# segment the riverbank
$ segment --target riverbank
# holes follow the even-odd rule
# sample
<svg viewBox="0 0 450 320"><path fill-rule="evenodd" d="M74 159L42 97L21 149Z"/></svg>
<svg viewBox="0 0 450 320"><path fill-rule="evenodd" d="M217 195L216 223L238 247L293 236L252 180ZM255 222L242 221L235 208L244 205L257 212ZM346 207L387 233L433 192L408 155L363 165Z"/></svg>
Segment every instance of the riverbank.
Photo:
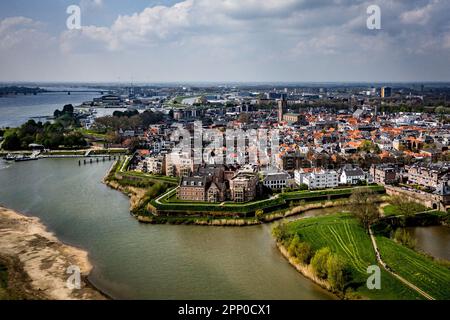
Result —
<svg viewBox="0 0 450 320"><path fill-rule="evenodd" d="M87 252L60 242L54 235L47 231L45 227L38 218L27 217L16 212L0 206L0 263L4 266L7 280L5 284L6 298L17 299L75 300L103 300L108 298L90 285L87 277L93 268L89 261ZM81 274L81 289L70 290L66 283L69 276L66 272L70 266L76 266L80 268Z"/></svg>
<svg viewBox="0 0 450 320"><path fill-rule="evenodd" d="M294 256L290 255L288 251L281 243L277 242L276 244L279 251L286 260L300 273L305 277L324 289L329 291L331 293L337 298L342 299L344 298L344 296L332 290L330 283L326 280L321 279L316 276L313 269L312 269L311 265L301 264Z"/></svg>

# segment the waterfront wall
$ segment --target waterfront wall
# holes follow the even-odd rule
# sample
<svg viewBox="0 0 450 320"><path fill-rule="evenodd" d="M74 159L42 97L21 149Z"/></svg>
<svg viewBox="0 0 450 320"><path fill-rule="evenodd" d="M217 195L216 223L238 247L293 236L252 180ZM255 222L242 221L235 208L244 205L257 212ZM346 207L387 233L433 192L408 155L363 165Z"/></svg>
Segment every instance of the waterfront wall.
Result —
<svg viewBox="0 0 450 320"><path fill-rule="evenodd" d="M438 194L427 193L420 191L414 192L416 191L406 190L398 187L390 186L385 186L386 193L391 196L399 196L407 199L410 201L419 203L429 208L442 211L446 211L450 204L450 198L447 196L438 195Z"/></svg>

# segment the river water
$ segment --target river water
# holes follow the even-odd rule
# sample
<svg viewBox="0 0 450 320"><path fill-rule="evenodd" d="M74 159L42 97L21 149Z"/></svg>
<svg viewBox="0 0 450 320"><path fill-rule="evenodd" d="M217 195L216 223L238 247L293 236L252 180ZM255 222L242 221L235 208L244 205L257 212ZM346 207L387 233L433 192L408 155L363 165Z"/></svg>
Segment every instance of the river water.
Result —
<svg viewBox="0 0 450 320"><path fill-rule="evenodd" d="M0 203L9 208L37 217L64 242L86 249L95 268L89 277L92 283L113 297L121 299L333 299L331 295L300 275L279 253L270 234L271 226L267 225L241 228L156 225L140 225L129 213L129 201L126 196L105 186L100 182L112 163L99 163L79 167L77 160L46 159L38 161L0 165Z"/></svg>
<svg viewBox="0 0 450 320"><path fill-rule="evenodd" d="M443 226L429 226L427 227L419 227L407 228L412 232L412 236L416 239L416 245L417 249L425 252L437 258L441 259L445 259L450 261L450 228Z"/></svg>
<svg viewBox="0 0 450 320"><path fill-rule="evenodd" d="M56 109L62 109L65 104L69 104L78 105L86 101L92 101L94 97L99 97L99 93L73 93L70 95L62 93L42 93L44 94L32 95L23 95L0 97L0 128L5 127L18 127L27 121L31 118L36 117L52 116Z"/></svg>

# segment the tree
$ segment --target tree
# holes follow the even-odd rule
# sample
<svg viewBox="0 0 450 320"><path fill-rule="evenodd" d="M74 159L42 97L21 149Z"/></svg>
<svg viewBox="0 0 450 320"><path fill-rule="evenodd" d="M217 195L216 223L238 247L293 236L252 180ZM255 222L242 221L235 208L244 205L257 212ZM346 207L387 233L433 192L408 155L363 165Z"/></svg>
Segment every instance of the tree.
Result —
<svg viewBox="0 0 450 320"><path fill-rule="evenodd" d="M272 234L278 242L284 243L288 238L289 236L287 225L286 223L283 223L279 224L272 229Z"/></svg>
<svg viewBox="0 0 450 320"><path fill-rule="evenodd" d="M250 115L247 113L240 113L239 118L239 122L243 123L244 124L248 124L250 121Z"/></svg>
<svg viewBox="0 0 450 320"><path fill-rule="evenodd" d="M288 251L291 256L296 256L297 251L297 247L300 243L300 239L298 234L296 234L292 239L288 248Z"/></svg>
<svg viewBox="0 0 450 320"><path fill-rule="evenodd" d="M347 267L344 260L335 254L330 254L327 261L327 270L328 280L333 290L343 291L348 277Z"/></svg>
<svg viewBox="0 0 450 320"><path fill-rule="evenodd" d="M378 145L369 140L365 140L361 145L359 148L360 151L363 151L367 153L373 153L377 154L381 153L381 151Z"/></svg>
<svg viewBox="0 0 450 320"><path fill-rule="evenodd" d="M378 208L376 204L377 196L370 188L358 188L353 191L349 201L349 211L356 217L367 232L369 232L370 226L374 223L380 218L380 214Z"/></svg>
<svg viewBox="0 0 450 320"><path fill-rule="evenodd" d="M300 184L298 188L300 191L305 191L309 189L308 185L306 184Z"/></svg>
<svg viewBox="0 0 450 320"><path fill-rule="evenodd" d="M296 256L302 264L309 264L311 260L313 253L312 249L309 243L304 242L300 242L297 246L296 251Z"/></svg>
<svg viewBox="0 0 450 320"><path fill-rule="evenodd" d="M398 196L395 196L391 198L391 204L395 206L397 211L399 215L402 215L406 217L410 216L418 212L425 211L426 207L418 203L411 201L410 201L406 198Z"/></svg>
<svg viewBox="0 0 450 320"><path fill-rule="evenodd" d="M328 257L330 256L331 252L331 251L328 247L324 247L317 251L311 261L311 265L315 273L319 278L326 279L328 270L327 269L327 265Z"/></svg>
<svg viewBox="0 0 450 320"><path fill-rule="evenodd" d="M6 150L20 150L21 148L21 141L16 132L13 132L13 133L6 136L3 143L2 148Z"/></svg>
<svg viewBox="0 0 450 320"><path fill-rule="evenodd" d="M74 108L72 104L68 104L63 107L63 112L64 114L73 115L74 111Z"/></svg>

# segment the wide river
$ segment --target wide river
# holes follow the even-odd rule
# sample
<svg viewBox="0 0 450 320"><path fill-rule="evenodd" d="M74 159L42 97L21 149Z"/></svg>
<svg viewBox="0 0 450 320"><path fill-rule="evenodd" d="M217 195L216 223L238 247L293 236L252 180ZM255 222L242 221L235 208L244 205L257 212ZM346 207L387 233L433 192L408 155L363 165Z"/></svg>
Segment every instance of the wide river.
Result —
<svg viewBox="0 0 450 320"><path fill-rule="evenodd" d="M240 228L156 225L140 225L129 213L129 201L126 196L105 186L100 182L112 163L102 163L78 167L78 160L40 160L31 162L7 164L0 161L0 203L7 207L37 217L64 242L86 249L95 268L89 277L92 283L114 298L123 299L334 299L331 295L300 275L279 253L271 236L271 225Z"/></svg>
<svg viewBox="0 0 450 320"><path fill-rule="evenodd" d="M18 127L27 121L31 118L36 117L52 116L56 109L62 109L65 104L72 104L76 106L86 101L91 101L100 94L95 93L74 93L70 95L62 93L42 93L44 94L32 95L23 95L0 97L0 127ZM46 121L44 119L40 121Z"/></svg>

